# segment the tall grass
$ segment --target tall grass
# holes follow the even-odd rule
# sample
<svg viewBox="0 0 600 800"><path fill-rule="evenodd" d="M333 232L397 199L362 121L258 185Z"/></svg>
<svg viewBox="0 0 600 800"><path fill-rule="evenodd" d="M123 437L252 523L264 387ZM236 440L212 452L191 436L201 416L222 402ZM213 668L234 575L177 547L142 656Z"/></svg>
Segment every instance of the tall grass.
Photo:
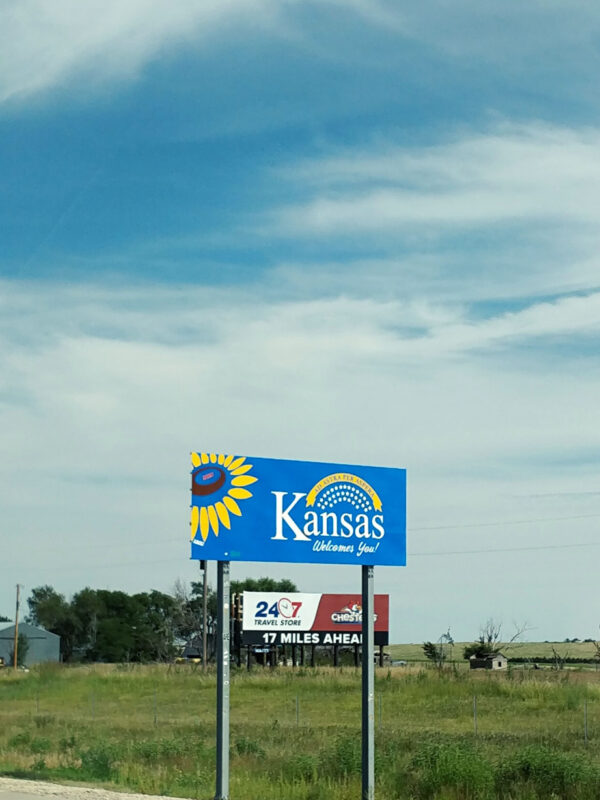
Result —
<svg viewBox="0 0 600 800"><path fill-rule="evenodd" d="M600 797L600 685L595 674L588 673L585 680L553 674L470 675L449 670L379 670L376 682L376 773L378 797L394 800L466 800L556 798L583 800ZM122 668L103 666L74 668L46 667L15 675L9 670L0 676L0 773L65 781L91 782L145 792L197 798L214 797L215 729L215 676L185 667L157 666ZM231 690L231 797L237 800L343 800L360 797L360 672L352 668L234 672ZM588 705L589 746L583 739L583 701ZM477 695L478 735L474 735L473 696Z"/></svg>

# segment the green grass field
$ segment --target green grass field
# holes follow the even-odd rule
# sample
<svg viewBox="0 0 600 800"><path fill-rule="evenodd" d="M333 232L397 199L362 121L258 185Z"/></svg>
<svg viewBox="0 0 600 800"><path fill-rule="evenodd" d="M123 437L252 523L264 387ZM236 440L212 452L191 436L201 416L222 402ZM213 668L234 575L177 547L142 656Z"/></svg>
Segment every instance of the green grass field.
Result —
<svg viewBox="0 0 600 800"><path fill-rule="evenodd" d="M553 798L597 800L600 795L600 672L510 669L506 674L475 673L452 667L442 670L418 666L378 670L376 680L377 800L471 800ZM214 797L214 736L215 676L187 666L100 666L72 667L49 666L18 674L6 669L0 676L0 774L96 784L151 793L200 798ZM360 797L360 671L352 668L285 669L233 673L231 691L231 800L347 800ZM584 742L584 704L587 708L588 742ZM477 697L477 736L472 711Z"/></svg>

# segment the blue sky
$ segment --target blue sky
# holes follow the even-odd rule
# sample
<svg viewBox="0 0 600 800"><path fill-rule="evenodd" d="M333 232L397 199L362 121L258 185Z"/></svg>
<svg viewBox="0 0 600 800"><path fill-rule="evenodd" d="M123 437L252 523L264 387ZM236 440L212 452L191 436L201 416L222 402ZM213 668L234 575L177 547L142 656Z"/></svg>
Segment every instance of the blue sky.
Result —
<svg viewBox="0 0 600 800"><path fill-rule="evenodd" d="M595 561L600 543L599 368L600 298L600 116L597 97L599 11L589 2L421 2L302 2L295 0L143 2L138 0L28 2L0 10L0 151L2 226L0 263L0 412L2 423L0 613L11 614L15 585L51 584L67 595L86 585L138 591L197 577L188 555L188 454L190 449L407 467L409 491L409 560L406 569L379 569L376 589L392 594L392 638L397 641L434 639L450 627L456 638L473 638L489 616L502 622L506 631L527 621L532 639L597 636ZM360 586L353 570L235 564L234 574L291 576L306 591L352 591Z"/></svg>

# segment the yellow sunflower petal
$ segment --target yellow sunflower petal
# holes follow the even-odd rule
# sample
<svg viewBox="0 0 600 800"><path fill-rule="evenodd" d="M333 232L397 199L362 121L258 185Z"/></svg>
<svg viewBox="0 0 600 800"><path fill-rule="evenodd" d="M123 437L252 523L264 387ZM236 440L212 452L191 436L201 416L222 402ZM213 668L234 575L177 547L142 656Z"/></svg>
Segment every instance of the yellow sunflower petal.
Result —
<svg viewBox="0 0 600 800"><path fill-rule="evenodd" d="M217 459L217 455L215 454L210 454L210 462L212 463L216 463Z"/></svg>
<svg viewBox="0 0 600 800"><path fill-rule="evenodd" d="M200 518L199 518L201 537L206 541L208 535L209 529L209 524L208 515L206 507L202 507L200 510Z"/></svg>
<svg viewBox="0 0 600 800"><path fill-rule="evenodd" d="M252 493L245 489L241 488L236 488L234 487L229 490L229 496L238 499L246 499L252 497Z"/></svg>
<svg viewBox="0 0 600 800"><path fill-rule="evenodd" d="M232 486L247 486L257 481L257 478L249 475L241 475L232 479Z"/></svg>
<svg viewBox="0 0 600 800"><path fill-rule="evenodd" d="M191 534L190 538L193 540L195 537L198 529L199 521L199 509L197 506L193 506L191 510Z"/></svg>
<svg viewBox="0 0 600 800"><path fill-rule="evenodd" d="M219 529L219 521L214 506L210 505L208 508L208 516L210 524L215 534L218 535Z"/></svg>
<svg viewBox="0 0 600 800"><path fill-rule="evenodd" d="M230 522L229 513L225 507L222 502L216 502L215 506L219 519L224 526L228 529L230 529Z"/></svg>
<svg viewBox="0 0 600 800"><path fill-rule="evenodd" d="M221 465L223 464L225 457L223 454L219 454L218 457L218 464Z"/></svg>
<svg viewBox="0 0 600 800"><path fill-rule="evenodd" d="M230 472L236 469L242 465L245 460L245 457L239 457L229 465Z"/></svg>
<svg viewBox="0 0 600 800"><path fill-rule="evenodd" d="M232 461L233 461L234 457L233 455L228 455L225 459L223 465L224 467L228 468Z"/></svg>
<svg viewBox="0 0 600 800"><path fill-rule="evenodd" d="M196 467L200 466L201 460L197 452L192 452L191 455L191 462L194 467Z"/></svg>
<svg viewBox="0 0 600 800"><path fill-rule="evenodd" d="M208 454L202 452L201 457L202 464L206 464L209 462L209 458Z"/></svg>
<svg viewBox="0 0 600 800"><path fill-rule="evenodd" d="M253 465L251 464L246 464L234 470L232 470L232 474L235 475L240 475L244 474L250 470L251 470Z"/></svg>
<svg viewBox="0 0 600 800"><path fill-rule="evenodd" d="M229 511L231 513L238 516L241 516L241 511L237 503L230 496L226 496L223 498L223 502Z"/></svg>

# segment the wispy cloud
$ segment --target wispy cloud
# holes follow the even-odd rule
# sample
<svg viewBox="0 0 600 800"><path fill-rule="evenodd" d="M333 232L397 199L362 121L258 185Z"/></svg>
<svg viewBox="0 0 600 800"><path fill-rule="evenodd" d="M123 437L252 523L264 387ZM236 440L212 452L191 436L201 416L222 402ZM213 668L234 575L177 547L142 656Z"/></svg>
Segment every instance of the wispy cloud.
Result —
<svg viewBox="0 0 600 800"><path fill-rule="evenodd" d="M221 28L244 26L247 32L266 28L312 51L314 34L306 20L318 13L325 27L318 35L330 40L329 55L343 55L335 34L340 22L347 24L349 15L383 33L418 43L451 59L480 64L485 69L500 65L504 71L519 70L525 61L530 73L541 65L532 53L566 52L572 60L581 51L595 58L595 38L600 30L600 13L594 4L573 0L567 13L563 4L535 1L526 7L497 0L483 3L467 0L449 5L441 0L399 4L393 0L306 0L256 0L250 4L241 0L180 0L175 4L160 0L149 3L144 0L88 0L85 4L72 0L22 0L17 4L4 3L0 11L0 102L16 97L25 97L72 82L80 82L87 87L109 80L134 78L150 60L163 57L176 47L197 46L219 34ZM364 57L366 53L352 53L355 60ZM323 43L321 55L326 56L328 48ZM371 44L372 53L377 54L377 45Z"/></svg>
<svg viewBox="0 0 600 800"><path fill-rule="evenodd" d="M594 341L600 340L600 292L580 297L565 297L552 302L535 303L518 312L508 312L477 321L462 321L438 326L426 336L415 342L403 343L403 347L409 347L413 357L428 352L439 357L444 353L458 353L470 350L485 351L495 347L507 347L513 344L548 339L555 345L557 336L565 343L572 337L592 337Z"/></svg>
<svg viewBox="0 0 600 800"><path fill-rule="evenodd" d="M279 221L285 231L311 235L327 235L351 232L393 232L408 226L481 226L502 223L518 224L548 222L554 224L597 223L600 217L597 200L600 190L600 133L597 129L577 130L533 124L525 126L504 126L490 133L466 134L451 141L428 147L402 148L378 144L372 152L360 150L310 162L291 172L311 198L281 212Z"/></svg>
<svg viewBox="0 0 600 800"><path fill-rule="evenodd" d="M30 94L59 85L67 81L80 81L92 84L108 80L134 77L149 59L160 55L174 46L190 45L214 34L221 24L233 21L239 24L243 19L256 24L269 4L263 0L252 3L252 8L241 0L180 0L176 3L160 0L150 3L140 0L92 0L82 3L77 0L54 0L50 3L39 0L24 0L16 4L3 4L0 15L0 101L16 96Z"/></svg>

